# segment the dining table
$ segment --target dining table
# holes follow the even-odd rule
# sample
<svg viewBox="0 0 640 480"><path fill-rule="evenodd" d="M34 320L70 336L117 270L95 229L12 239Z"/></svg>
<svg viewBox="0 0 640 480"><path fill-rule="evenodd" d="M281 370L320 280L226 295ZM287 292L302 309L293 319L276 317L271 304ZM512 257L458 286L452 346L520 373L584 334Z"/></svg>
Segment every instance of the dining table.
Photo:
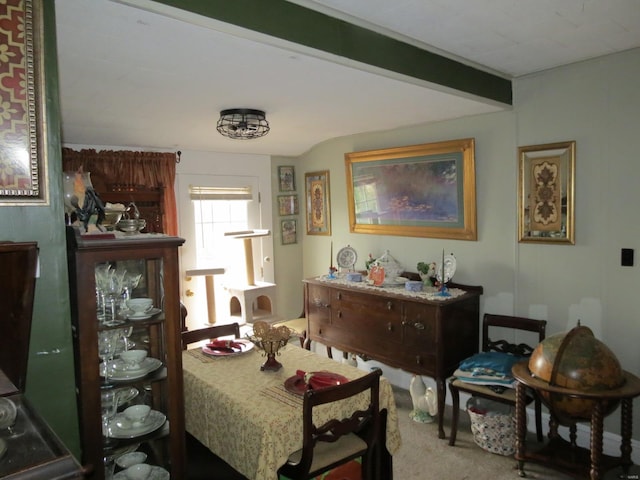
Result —
<svg viewBox="0 0 640 480"><path fill-rule="evenodd" d="M250 480L278 480L278 468L283 465L291 454L302 447L302 395L293 388L291 380L299 371L308 372L327 371L341 375L350 380L366 375L367 371L345 364L291 344L285 345L278 353L277 360L283 365L278 371L260 370L264 360L263 351L253 346L242 354L213 356L204 353L201 345L183 351L184 390L186 430L215 454ZM396 406L390 382L382 375L380 383L381 436L384 440L376 451L380 458L381 471L377 473L380 479L392 480L392 456L400 447L401 443ZM366 407L368 392L355 397L331 404L318 413L317 422L349 415L356 408Z"/></svg>

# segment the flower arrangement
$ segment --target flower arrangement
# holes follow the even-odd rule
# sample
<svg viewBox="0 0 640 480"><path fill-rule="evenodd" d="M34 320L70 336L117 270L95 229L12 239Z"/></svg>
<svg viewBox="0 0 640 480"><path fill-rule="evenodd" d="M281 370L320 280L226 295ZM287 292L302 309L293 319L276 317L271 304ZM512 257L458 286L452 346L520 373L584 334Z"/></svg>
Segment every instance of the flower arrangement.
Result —
<svg viewBox="0 0 640 480"><path fill-rule="evenodd" d="M425 286L434 286L434 279L436 275L436 263L434 262L427 263L423 262L418 262L417 267L418 272Z"/></svg>

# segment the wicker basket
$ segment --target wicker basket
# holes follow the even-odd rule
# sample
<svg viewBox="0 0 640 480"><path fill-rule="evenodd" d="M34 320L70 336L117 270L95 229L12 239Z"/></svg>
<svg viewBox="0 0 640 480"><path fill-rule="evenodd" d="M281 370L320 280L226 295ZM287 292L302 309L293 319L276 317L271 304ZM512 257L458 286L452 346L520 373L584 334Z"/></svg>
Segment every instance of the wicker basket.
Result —
<svg viewBox="0 0 640 480"><path fill-rule="evenodd" d="M514 412L512 407L493 401L475 397L471 397L467 403L467 411L470 417L471 425L471 429L475 443L486 451L497 454L508 456L512 455L515 451L516 433Z"/></svg>

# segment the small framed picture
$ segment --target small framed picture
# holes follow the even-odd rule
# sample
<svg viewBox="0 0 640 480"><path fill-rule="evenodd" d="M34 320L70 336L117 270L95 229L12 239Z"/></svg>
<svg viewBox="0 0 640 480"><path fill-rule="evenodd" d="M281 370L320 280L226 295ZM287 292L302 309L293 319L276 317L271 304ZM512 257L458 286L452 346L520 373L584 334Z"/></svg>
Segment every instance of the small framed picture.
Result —
<svg viewBox="0 0 640 480"><path fill-rule="evenodd" d="M294 219L286 219L281 221L281 236L283 245L293 244L297 243L297 221Z"/></svg>
<svg viewBox="0 0 640 480"><path fill-rule="evenodd" d="M297 215L299 211L298 195L278 195L278 210L280 216Z"/></svg>
<svg viewBox="0 0 640 480"><path fill-rule="evenodd" d="M293 166L278 166L279 190L281 192L291 192L296 190L295 183L295 171Z"/></svg>

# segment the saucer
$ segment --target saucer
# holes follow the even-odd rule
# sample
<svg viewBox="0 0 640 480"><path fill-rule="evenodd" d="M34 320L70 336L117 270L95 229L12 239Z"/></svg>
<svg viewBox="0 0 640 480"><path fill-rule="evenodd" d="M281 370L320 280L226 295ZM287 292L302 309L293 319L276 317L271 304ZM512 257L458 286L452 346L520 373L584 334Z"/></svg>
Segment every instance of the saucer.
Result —
<svg viewBox="0 0 640 480"><path fill-rule="evenodd" d="M152 470L146 480L170 480L170 473L162 467L156 466L152 466ZM113 476L113 480L128 480L128 478L123 471L117 473Z"/></svg>
<svg viewBox="0 0 640 480"><path fill-rule="evenodd" d="M162 363L159 359L148 357L140 364L140 368L133 370L127 368L121 360L116 360L110 363L111 371L109 377L110 380L131 380L141 378L162 366Z"/></svg>
<svg viewBox="0 0 640 480"><path fill-rule="evenodd" d="M134 313L128 314L126 318L129 320L145 320L150 318L162 312L162 310L158 308L153 308L146 312L138 313Z"/></svg>
<svg viewBox="0 0 640 480"><path fill-rule="evenodd" d="M153 432L162 426L166 420L166 416L161 412L152 409L145 423L139 426L133 426L130 428L122 428L117 425L117 423L129 422L122 412L117 414L109 421L109 438L129 439L138 437Z"/></svg>

